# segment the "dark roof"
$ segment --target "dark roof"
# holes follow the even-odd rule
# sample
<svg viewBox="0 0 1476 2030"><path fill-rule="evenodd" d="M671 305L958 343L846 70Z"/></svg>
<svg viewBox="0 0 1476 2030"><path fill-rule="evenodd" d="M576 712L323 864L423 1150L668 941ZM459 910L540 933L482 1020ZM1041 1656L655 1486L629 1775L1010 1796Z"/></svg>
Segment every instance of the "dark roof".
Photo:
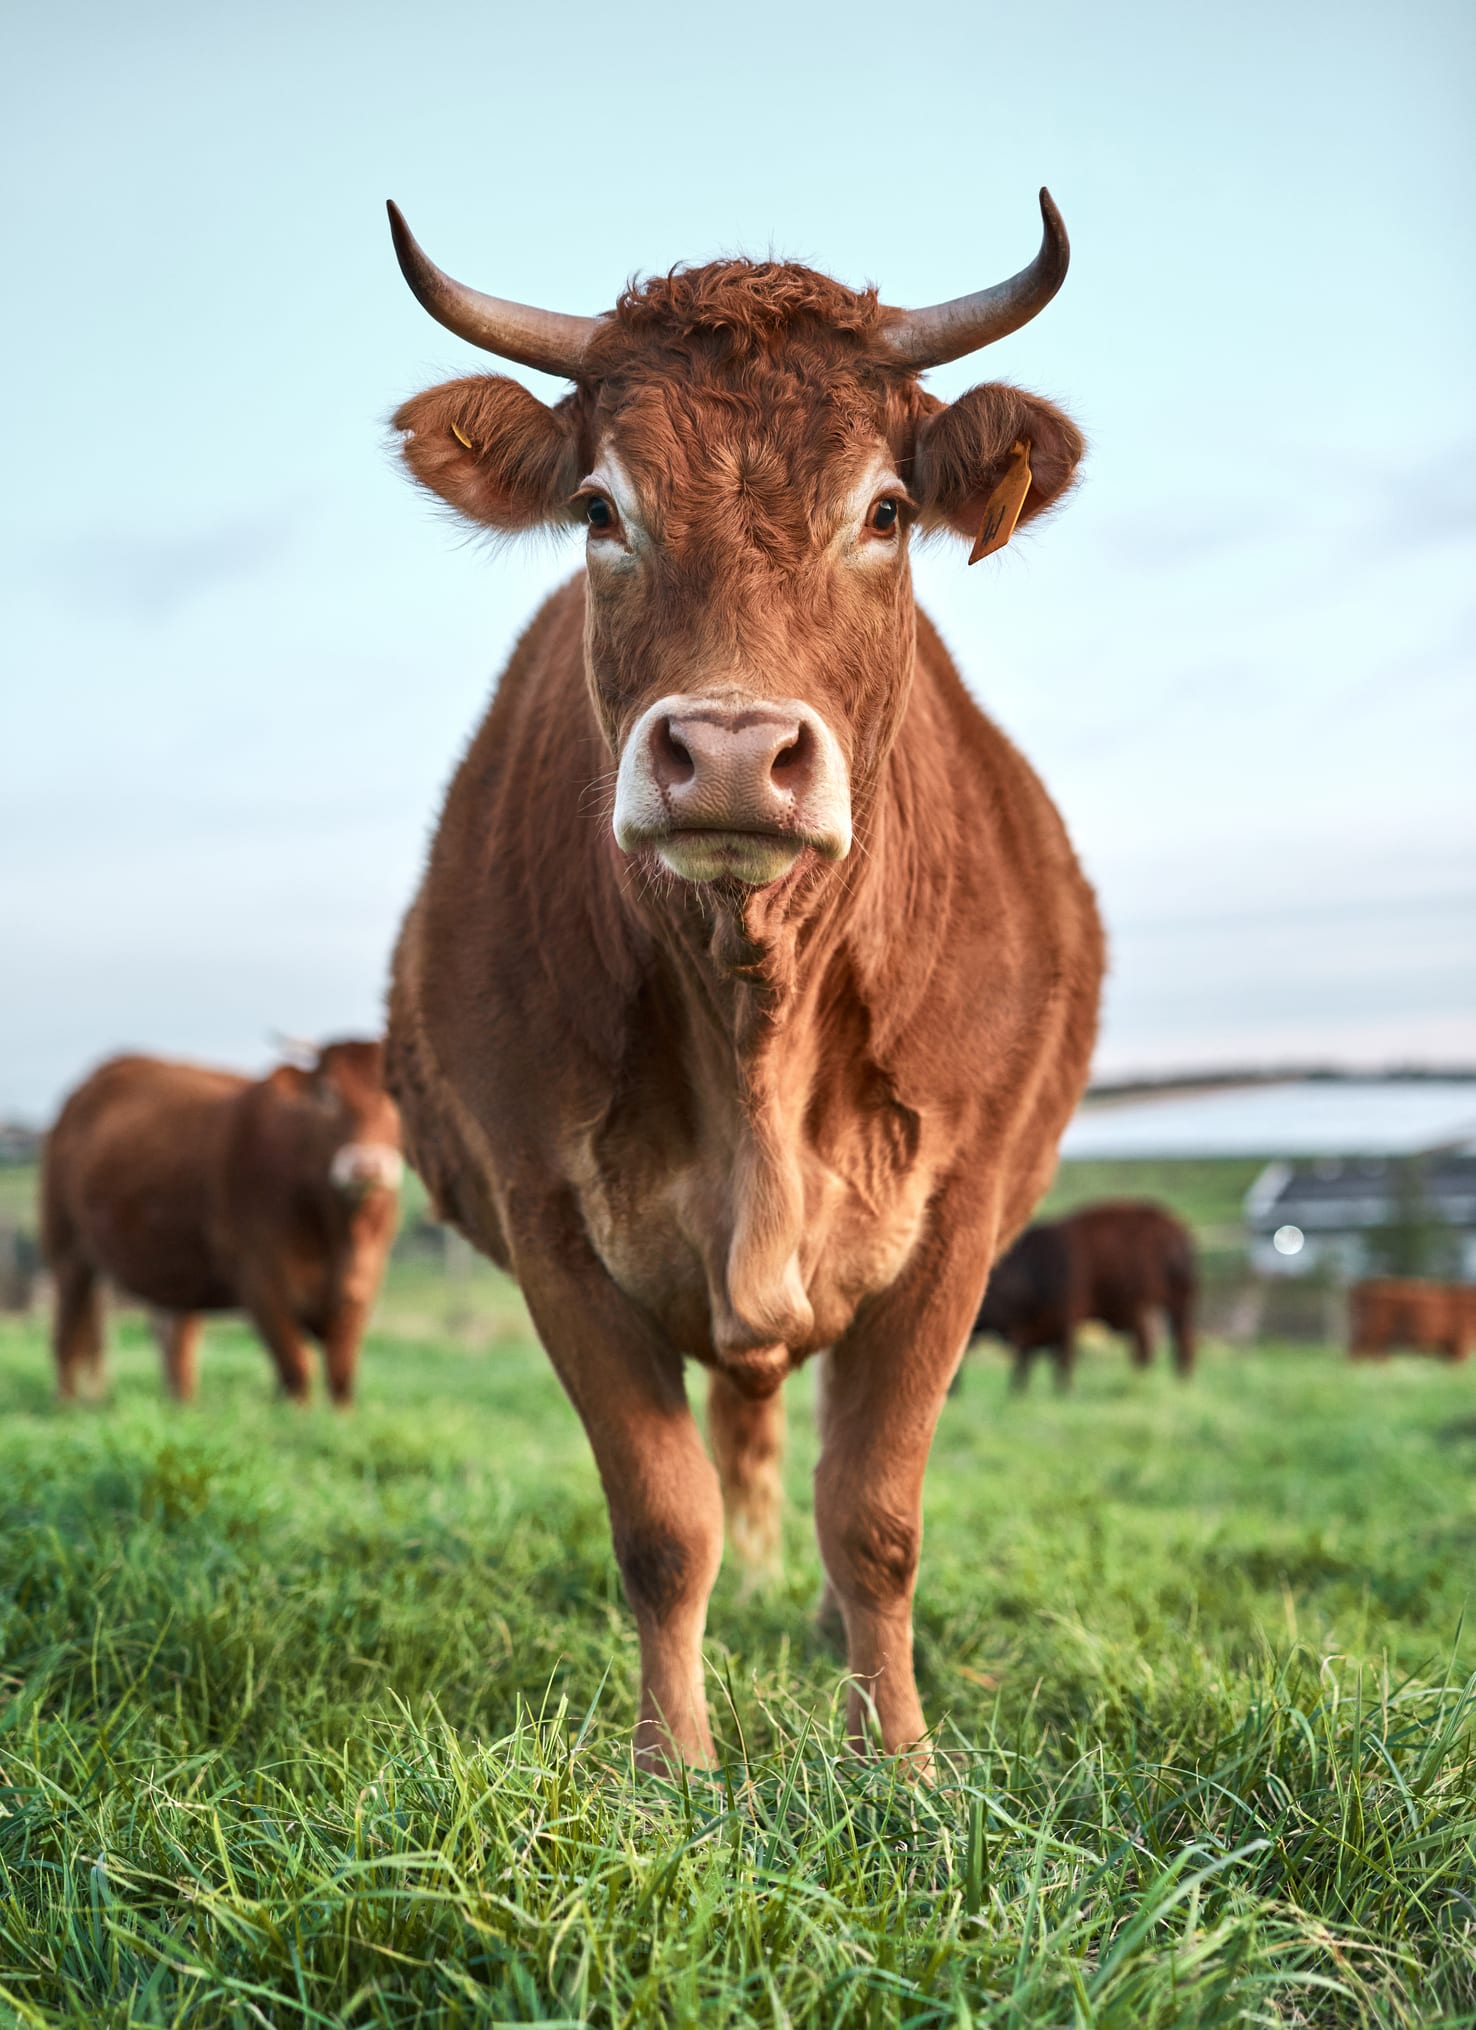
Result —
<svg viewBox="0 0 1476 2030"><path fill-rule="evenodd" d="M1269 1164L1246 1195L1246 1223L1253 1233L1270 1233L1283 1224L1293 1224L1308 1232L1358 1231L1385 1224L1397 1211L1404 1180L1403 1166L1398 1160L1376 1158ZM1448 1154L1428 1159L1418 1167L1422 1202L1431 1216L1453 1227L1476 1229L1476 1155Z"/></svg>

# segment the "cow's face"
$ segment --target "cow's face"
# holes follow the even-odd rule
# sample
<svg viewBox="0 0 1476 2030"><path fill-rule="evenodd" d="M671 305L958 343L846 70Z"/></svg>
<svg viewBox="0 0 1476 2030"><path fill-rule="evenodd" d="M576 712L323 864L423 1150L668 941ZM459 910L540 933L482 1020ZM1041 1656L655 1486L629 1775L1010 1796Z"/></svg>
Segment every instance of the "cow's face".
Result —
<svg viewBox="0 0 1476 2030"><path fill-rule="evenodd" d="M649 856L683 879L762 886L849 854L858 817L899 724L910 686L915 628L907 545L920 507L900 469L908 464L907 402L837 369L828 384L782 357L742 363L693 388L653 374L601 391L588 466L574 499L586 527L586 663L596 713L616 765L613 834L624 853Z"/></svg>
<svg viewBox="0 0 1476 2030"><path fill-rule="evenodd" d="M1029 438L1033 481L1022 520L1042 511L1070 484L1082 440L1061 412L1012 388L985 385L946 408L873 343L876 304L803 269L734 263L667 278L626 302L597 343L576 393L551 410L511 380L488 376L441 386L405 405L395 419L412 473L471 520L505 530L563 521L583 529L587 583L585 646L590 695L614 770L613 831L619 847L691 882L766 887L843 860L850 851L909 699L915 625L908 547L918 526L952 530L972 540L1017 441Z"/></svg>
<svg viewBox="0 0 1476 2030"><path fill-rule="evenodd" d="M378 1040L344 1040L325 1044L310 1063L282 1068L276 1076L290 1079L295 1093L309 1106L320 1127L329 1183L346 1199L356 1202L374 1193L397 1191L403 1177L402 1134L398 1108L384 1087L384 1051Z"/></svg>

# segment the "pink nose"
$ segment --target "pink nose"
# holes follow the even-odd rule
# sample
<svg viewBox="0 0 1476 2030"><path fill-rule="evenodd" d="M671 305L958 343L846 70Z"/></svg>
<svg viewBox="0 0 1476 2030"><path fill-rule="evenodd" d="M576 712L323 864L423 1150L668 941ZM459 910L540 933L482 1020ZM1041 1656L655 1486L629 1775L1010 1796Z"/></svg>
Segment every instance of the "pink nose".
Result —
<svg viewBox="0 0 1476 2030"><path fill-rule="evenodd" d="M758 703L731 705L708 701L655 716L646 729L650 778L660 792L673 827L731 827L739 830L783 828L810 796L820 764L820 748L814 729L793 711L775 710Z"/></svg>
<svg viewBox="0 0 1476 2030"><path fill-rule="evenodd" d="M852 846L848 768L837 740L817 710L801 700L749 695L672 693L649 706L631 730L618 767L613 825L616 843L626 854L652 850L680 878L698 883L728 877L759 887L777 879L807 851L832 861L844 858Z"/></svg>

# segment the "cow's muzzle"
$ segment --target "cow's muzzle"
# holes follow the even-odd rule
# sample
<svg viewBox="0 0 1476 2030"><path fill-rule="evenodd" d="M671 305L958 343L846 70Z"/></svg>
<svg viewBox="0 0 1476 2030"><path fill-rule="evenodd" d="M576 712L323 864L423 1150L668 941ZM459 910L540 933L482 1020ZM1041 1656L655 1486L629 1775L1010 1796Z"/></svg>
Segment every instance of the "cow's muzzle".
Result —
<svg viewBox="0 0 1476 2030"><path fill-rule="evenodd" d="M694 883L729 877L756 888L781 878L808 847L830 861L844 858L851 845L850 795L845 761L833 734L813 709L797 701L673 695L647 708L630 732L618 769L614 816L615 839L625 853L654 851L672 872Z"/></svg>
<svg viewBox="0 0 1476 2030"><path fill-rule="evenodd" d="M388 1144L367 1142L350 1142L342 1145L335 1151L330 1168L330 1178L335 1187L347 1196L357 1198L374 1191L396 1191L403 1178L404 1162L399 1152Z"/></svg>

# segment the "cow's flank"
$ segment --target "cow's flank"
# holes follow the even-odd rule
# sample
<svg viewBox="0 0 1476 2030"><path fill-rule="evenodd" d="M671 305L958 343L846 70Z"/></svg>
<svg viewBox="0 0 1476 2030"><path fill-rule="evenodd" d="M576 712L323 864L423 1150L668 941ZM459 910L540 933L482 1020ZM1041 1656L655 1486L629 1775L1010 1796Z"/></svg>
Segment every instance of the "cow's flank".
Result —
<svg viewBox="0 0 1476 2030"><path fill-rule="evenodd" d="M1350 1352L1354 1358L1385 1357L1394 1349L1439 1353L1452 1360L1466 1359L1476 1338L1476 1288L1466 1284L1437 1282L1411 1278L1368 1278L1354 1285L1350 1295Z"/></svg>

